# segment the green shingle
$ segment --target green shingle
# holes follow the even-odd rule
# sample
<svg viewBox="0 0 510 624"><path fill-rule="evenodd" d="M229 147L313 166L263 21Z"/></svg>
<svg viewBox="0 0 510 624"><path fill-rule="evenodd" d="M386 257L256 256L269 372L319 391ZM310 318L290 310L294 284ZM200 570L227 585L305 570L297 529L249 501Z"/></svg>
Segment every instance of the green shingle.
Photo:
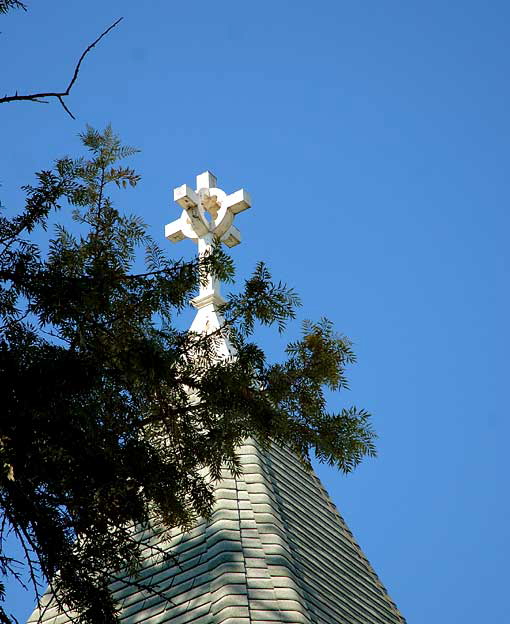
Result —
<svg viewBox="0 0 510 624"><path fill-rule="evenodd" d="M316 476L305 471L298 459L285 449L262 450L253 442L247 442L239 451L244 472L237 480L227 473L216 489L216 507L209 521L200 520L192 531L185 533L175 530L167 541L156 533L143 535L156 541L158 547L173 552L179 564L158 561L150 555L150 547L138 581L147 585L154 584L167 600L116 581L112 586L121 609L122 624L276 624L404 624L405 620L400 614ZM64 624L71 621L66 615L59 615L56 606L50 604L43 614L42 624ZM35 611L28 622L36 622L39 614Z"/></svg>

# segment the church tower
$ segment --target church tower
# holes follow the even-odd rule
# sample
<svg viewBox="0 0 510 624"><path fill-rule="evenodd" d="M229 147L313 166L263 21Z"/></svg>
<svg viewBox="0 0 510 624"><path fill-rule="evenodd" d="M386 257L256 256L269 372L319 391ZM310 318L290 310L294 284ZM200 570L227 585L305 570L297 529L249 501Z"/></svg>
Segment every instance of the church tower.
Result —
<svg viewBox="0 0 510 624"><path fill-rule="evenodd" d="M146 547L144 564L134 583L120 576L111 585L120 608L120 622L127 624L406 624L315 474L308 472L289 450L273 446L264 450L253 440L247 440L238 451L244 472L237 478L226 470L215 488L216 504L209 520L200 519L191 531L184 532L179 529L163 532L157 525L139 533ZM174 198L183 209L181 217L165 227L165 236L174 243L189 237L197 242L199 254L207 253L216 237L230 247L240 243L240 233L233 224L235 215L251 206L249 195L243 190L228 195L216 186L216 179L209 171L197 176L196 191L185 185L174 190ZM197 314L190 330L209 333L222 326L222 318L218 308L223 302L217 281L211 276L193 301ZM73 621L71 614L61 614L49 593L44 599L41 612L36 610L29 620L29 624L66 624ZM218 357L235 356L232 346L225 339L219 347Z"/></svg>

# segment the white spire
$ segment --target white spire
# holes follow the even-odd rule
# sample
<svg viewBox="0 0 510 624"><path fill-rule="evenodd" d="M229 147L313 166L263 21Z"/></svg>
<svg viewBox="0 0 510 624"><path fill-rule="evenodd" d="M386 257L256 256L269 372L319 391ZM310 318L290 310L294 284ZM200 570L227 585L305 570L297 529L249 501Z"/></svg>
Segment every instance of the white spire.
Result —
<svg viewBox="0 0 510 624"><path fill-rule="evenodd" d="M216 186L216 177L208 170L196 177L196 191L186 184L174 189L174 199L183 209L180 218L165 226L165 236L172 242L178 242L186 238L198 243L198 255L210 253L215 237L231 248L241 242L241 234L233 224L234 216L250 207L252 201L244 188L228 195ZM225 302L220 293L220 282L210 274L206 284L201 284L199 295L191 301L198 312L190 329L198 333L215 331L223 322L216 308ZM227 346L228 354L233 354Z"/></svg>

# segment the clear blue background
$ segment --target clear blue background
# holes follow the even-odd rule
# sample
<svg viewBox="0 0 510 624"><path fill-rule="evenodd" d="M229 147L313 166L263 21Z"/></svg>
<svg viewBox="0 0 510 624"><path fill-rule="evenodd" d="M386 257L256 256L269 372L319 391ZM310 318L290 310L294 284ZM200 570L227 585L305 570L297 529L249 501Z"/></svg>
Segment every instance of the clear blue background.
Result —
<svg viewBox="0 0 510 624"><path fill-rule="evenodd" d="M132 162L144 177L140 186L117 200L129 211L139 211L162 241L163 225L179 216L171 191L207 168L218 174L219 186L230 192L242 186L252 194L253 208L236 219L245 242L233 251L241 279L260 258L302 295L301 319L327 316L354 341L360 362L351 370L352 388L340 401L370 409L379 435L379 459L367 461L349 478L320 466L320 475L372 564L410 624L510 622L507 594L509 545L508 455L509 251L509 3L494 1L346 1L168 2L27 0L31 11L0 17L1 91L5 93L64 88L82 49L121 14L126 19L88 56L67 103L78 118L74 123L57 104L5 104L0 108L1 200L12 210L22 201L21 185L33 181L33 173L63 154L79 152L77 134L88 123L100 128L110 121L126 142L143 150ZM32 608L31 597L18 591L7 604L23 621ZM279 356L283 342L262 331L261 340L274 359ZM191 257L194 247L187 241L169 251Z"/></svg>

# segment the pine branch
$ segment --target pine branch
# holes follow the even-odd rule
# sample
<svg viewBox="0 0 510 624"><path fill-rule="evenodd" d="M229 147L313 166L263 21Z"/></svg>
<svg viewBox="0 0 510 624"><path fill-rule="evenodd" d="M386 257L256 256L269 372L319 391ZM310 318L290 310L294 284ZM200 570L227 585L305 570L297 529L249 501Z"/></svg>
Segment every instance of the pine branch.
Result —
<svg viewBox="0 0 510 624"><path fill-rule="evenodd" d="M181 270L188 267L192 267L197 264L197 261L193 261L185 262L183 260L179 260L174 263L171 267L167 267L160 269L143 273L123 275L121 279L124 281L127 281L137 279L141 279L163 275L168 276L174 274L178 275Z"/></svg>
<svg viewBox="0 0 510 624"><path fill-rule="evenodd" d="M24 95L19 95L16 91L15 95L0 97L0 104L16 101L28 101L40 103L48 103L42 98L48 98L52 97L57 99L65 110L73 120L75 117L66 105L63 98L68 96L77 79L82 62L86 56L112 29L118 25L123 18L121 17L108 28L93 42L86 48L80 57L75 67L73 75L65 91L55 92L43 92Z"/></svg>
<svg viewBox="0 0 510 624"><path fill-rule="evenodd" d="M9 10L14 9L21 9L27 12L27 8L25 4L19 0L0 0L0 14L6 14Z"/></svg>

